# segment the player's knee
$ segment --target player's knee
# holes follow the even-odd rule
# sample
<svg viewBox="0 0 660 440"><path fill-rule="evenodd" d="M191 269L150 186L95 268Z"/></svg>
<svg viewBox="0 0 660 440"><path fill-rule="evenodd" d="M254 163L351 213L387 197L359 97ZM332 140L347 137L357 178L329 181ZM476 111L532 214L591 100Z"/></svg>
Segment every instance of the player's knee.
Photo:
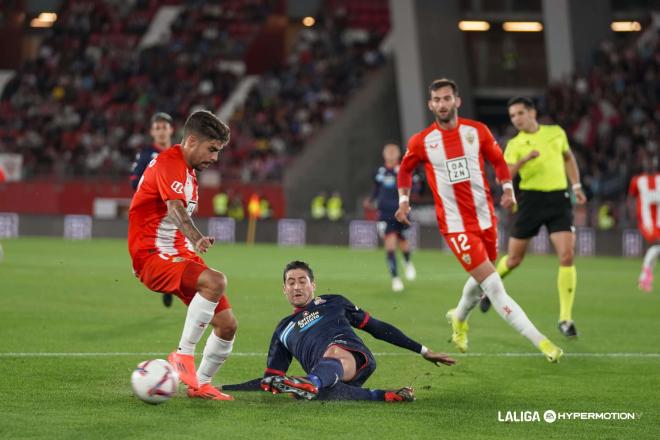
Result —
<svg viewBox="0 0 660 440"><path fill-rule="evenodd" d="M208 271L208 275L205 279L203 284L204 296L208 299L212 301L219 301L221 297L224 293L226 289L227 284L227 280L226 276L222 273L218 271L212 270L213 271Z"/></svg>
<svg viewBox="0 0 660 440"><path fill-rule="evenodd" d="M219 328L220 338L226 340L233 340L238 328L238 323L235 317L232 315L227 319L223 320L218 327Z"/></svg>
<svg viewBox="0 0 660 440"><path fill-rule="evenodd" d="M514 255L509 255L507 259L507 266L509 269L513 269L517 267L522 263L523 257L524 256Z"/></svg>
<svg viewBox="0 0 660 440"><path fill-rule="evenodd" d="M572 266L573 264L574 255L572 250L571 250L563 252L559 254L559 262L561 266Z"/></svg>
<svg viewBox="0 0 660 440"><path fill-rule="evenodd" d="M345 351L339 347L334 345L333 345L329 347L328 347L325 352L323 357L327 357L331 358L340 359L342 358Z"/></svg>

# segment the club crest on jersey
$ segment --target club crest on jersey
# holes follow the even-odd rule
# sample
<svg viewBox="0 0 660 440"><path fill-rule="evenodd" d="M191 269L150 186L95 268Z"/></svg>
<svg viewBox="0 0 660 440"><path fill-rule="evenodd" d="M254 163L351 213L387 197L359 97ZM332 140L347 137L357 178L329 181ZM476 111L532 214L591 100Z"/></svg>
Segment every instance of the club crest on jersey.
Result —
<svg viewBox="0 0 660 440"><path fill-rule="evenodd" d="M457 183L465 181L470 179L470 175L467 158L463 157L457 157L459 158L450 159L446 161L446 166L449 179L450 183Z"/></svg>
<svg viewBox="0 0 660 440"><path fill-rule="evenodd" d="M315 306L316 305L324 304L326 301L325 299L318 297L316 298L315 298L313 302L314 302Z"/></svg>
<svg viewBox="0 0 660 440"><path fill-rule="evenodd" d="M474 142L475 138L474 132L470 131L466 133L466 139L470 145Z"/></svg>
<svg viewBox="0 0 660 440"><path fill-rule="evenodd" d="M471 256L468 254L462 254L461 258L466 265L470 265L472 260L471 261Z"/></svg>
<svg viewBox="0 0 660 440"><path fill-rule="evenodd" d="M177 263L185 261L185 258L181 257L174 257L173 259L172 257L172 262L175 263Z"/></svg>
<svg viewBox="0 0 660 440"><path fill-rule="evenodd" d="M171 184L171 188L175 193L182 194L184 189L184 184L180 182L176 181L175 181Z"/></svg>

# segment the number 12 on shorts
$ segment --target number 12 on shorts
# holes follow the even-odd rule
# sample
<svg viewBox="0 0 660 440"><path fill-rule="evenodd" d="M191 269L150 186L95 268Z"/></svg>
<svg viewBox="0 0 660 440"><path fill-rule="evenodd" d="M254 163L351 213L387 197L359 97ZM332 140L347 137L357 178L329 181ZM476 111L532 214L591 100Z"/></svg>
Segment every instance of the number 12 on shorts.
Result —
<svg viewBox="0 0 660 440"><path fill-rule="evenodd" d="M468 238L466 234L462 233L455 236L450 237L450 241L457 253L466 252L471 248L468 242Z"/></svg>

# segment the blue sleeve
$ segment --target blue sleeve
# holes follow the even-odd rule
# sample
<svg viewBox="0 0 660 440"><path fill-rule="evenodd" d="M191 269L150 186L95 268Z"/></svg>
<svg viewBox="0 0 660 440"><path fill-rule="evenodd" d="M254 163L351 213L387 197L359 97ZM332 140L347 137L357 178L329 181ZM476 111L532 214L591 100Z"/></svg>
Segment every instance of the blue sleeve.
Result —
<svg viewBox="0 0 660 440"><path fill-rule="evenodd" d="M266 370L264 372L264 377L276 375L285 375L292 361L292 356L288 349L283 345L279 339L278 332L280 326L279 325L272 337L268 353Z"/></svg>
<svg viewBox="0 0 660 440"><path fill-rule="evenodd" d="M137 156L136 160L133 164L131 173L130 178L130 182L133 189L136 190L140 180L146 168L151 160L151 155L147 149L143 149Z"/></svg>
<svg viewBox="0 0 660 440"><path fill-rule="evenodd" d="M367 322L361 328L376 338L397 346L404 348L417 353L421 352L422 345L408 337L400 330L391 324L381 321L369 316Z"/></svg>
<svg viewBox="0 0 660 440"><path fill-rule="evenodd" d="M345 310L345 315L352 327L360 329L364 326L369 319L369 314L365 311L360 308L344 297L340 296L342 302Z"/></svg>

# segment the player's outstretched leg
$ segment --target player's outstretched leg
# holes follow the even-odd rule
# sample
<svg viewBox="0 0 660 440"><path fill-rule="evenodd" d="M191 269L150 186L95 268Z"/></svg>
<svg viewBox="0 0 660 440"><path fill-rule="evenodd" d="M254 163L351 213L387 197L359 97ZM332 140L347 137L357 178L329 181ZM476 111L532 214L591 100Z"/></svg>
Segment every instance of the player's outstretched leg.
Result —
<svg viewBox="0 0 660 440"><path fill-rule="evenodd" d="M543 335L538 330L533 324L519 305L508 295L498 274L494 272L481 282L481 287L489 298L498 314L515 329L529 340L542 351L548 361L553 363L558 362L564 352Z"/></svg>
<svg viewBox="0 0 660 440"><path fill-rule="evenodd" d="M660 255L660 245L655 245L650 247L649 247L645 255L643 262L642 270L639 277L638 286L640 290L647 292L651 292L653 283L653 270L657 260Z"/></svg>

